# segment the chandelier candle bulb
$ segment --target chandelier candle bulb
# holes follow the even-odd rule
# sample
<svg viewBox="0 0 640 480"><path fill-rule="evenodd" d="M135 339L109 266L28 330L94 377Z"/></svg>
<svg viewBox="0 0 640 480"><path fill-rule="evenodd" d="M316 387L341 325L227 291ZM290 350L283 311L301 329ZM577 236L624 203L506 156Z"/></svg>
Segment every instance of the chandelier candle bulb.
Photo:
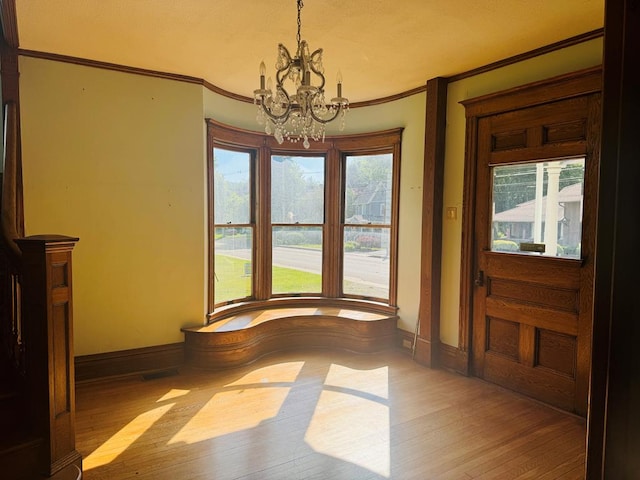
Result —
<svg viewBox="0 0 640 480"><path fill-rule="evenodd" d="M342 97L342 75L340 71L339 70L336 77L337 87L337 96L338 98Z"/></svg>
<svg viewBox="0 0 640 480"><path fill-rule="evenodd" d="M260 89L264 89L265 87L265 81L266 67L264 61L262 61L259 68L260 72Z"/></svg>

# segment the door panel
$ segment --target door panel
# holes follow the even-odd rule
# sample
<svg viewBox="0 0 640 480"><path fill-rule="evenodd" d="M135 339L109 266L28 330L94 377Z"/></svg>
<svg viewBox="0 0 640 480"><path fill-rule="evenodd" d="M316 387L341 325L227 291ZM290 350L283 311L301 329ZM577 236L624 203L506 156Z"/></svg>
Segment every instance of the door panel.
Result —
<svg viewBox="0 0 640 480"><path fill-rule="evenodd" d="M586 414L592 315L593 263L592 259L596 201L595 191L598 157L596 145L598 115L599 93L481 118L478 122L476 166L474 239L475 286L473 290L472 371L475 375L567 410ZM505 165L528 165L537 162L549 170L544 185L540 184L541 200L548 201L546 214L537 213L536 223L514 218L510 235L515 231L524 238L533 230L548 230L547 242L543 243L539 235L513 243L507 234L499 245L513 247L510 251L494 251L497 225L495 209L493 168ZM552 164L570 164L572 158L584 158L584 184L570 184L578 194L578 199L558 194L558 184L551 181ZM565 258L563 247L556 245L563 230L569 231L577 210L570 210L570 200L574 201L582 213L581 222L582 236L573 258ZM512 207L514 214L533 210L527 199ZM531 246L538 248L539 252L528 250Z"/></svg>
<svg viewBox="0 0 640 480"><path fill-rule="evenodd" d="M474 343L484 348L474 348L474 363L475 373L487 380L500 384L568 410L574 410L576 369L576 351L578 331L578 299L580 290L579 273L579 261L567 261L541 257L524 257L494 252L482 252L481 257L481 267L484 271L485 285L476 289L474 309L478 313L474 326Z"/></svg>

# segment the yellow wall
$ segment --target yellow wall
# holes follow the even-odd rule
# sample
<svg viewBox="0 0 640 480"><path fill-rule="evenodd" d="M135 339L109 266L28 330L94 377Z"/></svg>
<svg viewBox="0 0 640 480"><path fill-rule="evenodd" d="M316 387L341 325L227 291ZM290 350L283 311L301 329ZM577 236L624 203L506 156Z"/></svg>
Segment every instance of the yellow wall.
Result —
<svg viewBox="0 0 640 480"><path fill-rule="evenodd" d="M201 86L20 56L22 129L26 226L28 234L59 233L81 237L74 253L74 310L76 355L85 355L182 341L181 326L202 323L206 307L206 142L204 118L210 117L231 125L256 130L255 106L219 96ZM457 346L464 147L464 109L458 101L601 63L602 40L596 40L450 84L449 89L446 147L444 207L458 207L458 220L443 220L441 335L443 342ZM403 127L399 246L399 328L413 332L419 307L422 182L426 93L421 93L394 102L350 110L345 134Z"/></svg>
<svg viewBox="0 0 640 480"><path fill-rule="evenodd" d="M134 348L182 341L181 325L203 322L205 310L204 294L205 262L204 182L205 168L202 134L202 90L200 86L25 57L20 57L21 107L26 234L57 233L81 237L73 255L75 354L80 355Z"/></svg>
<svg viewBox="0 0 640 480"><path fill-rule="evenodd" d="M458 102L468 99L597 65L602 62L602 38L564 49L456 82L450 84L448 88L447 121L444 194L444 208L456 207L458 211L457 220L443 220L442 282L441 315L441 340L448 345L458 346L459 322L459 311L462 207L463 195L465 132L465 116L464 107Z"/></svg>

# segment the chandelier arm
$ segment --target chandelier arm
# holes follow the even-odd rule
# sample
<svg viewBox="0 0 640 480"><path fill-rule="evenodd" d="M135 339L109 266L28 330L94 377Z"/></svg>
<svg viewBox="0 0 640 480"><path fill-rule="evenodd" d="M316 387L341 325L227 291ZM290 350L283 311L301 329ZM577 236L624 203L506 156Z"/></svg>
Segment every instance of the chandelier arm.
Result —
<svg viewBox="0 0 640 480"><path fill-rule="evenodd" d="M312 118L317 122L323 124L327 124L336 119L338 115L342 112L343 108L343 106L338 104L337 109L334 113L330 118L324 119L321 118L315 115L312 108L309 109L309 113Z"/></svg>
<svg viewBox="0 0 640 480"><path fill-rule="evenodd" d="M281 44L279 44L278 47L279 50L283 51L286 57L288 65L292 63L293 60L291 56L289 51L285 45Z"/></svg>
<svg viewBox="0 0 640 480"><path fill-rule="evenodd" d="M283 68L276 71L276 87L280 89L288 96L286 93L286 91L283 86L283 82L286 78L291 68L291 64L289 64L284 67Z"/></svg>
<svg viewBox="0 0 640 480"><path fill-rule="evenodd" d="M278 44L279 53L285 57L286 62L280 69L276 64L276 84L284 90L282 86L284 80L287 76L294 62L287 48L282 44Z"/></svg>
<svg viewBox="0 0 640 480"><path fill-rule="evenodd" d="M260 102L263 112L271 119L276 123L284 123L290 115L292 108L291 103L292 102L288 101L286 109L282 115L275 115L265 106L264 102Z"/></svg>

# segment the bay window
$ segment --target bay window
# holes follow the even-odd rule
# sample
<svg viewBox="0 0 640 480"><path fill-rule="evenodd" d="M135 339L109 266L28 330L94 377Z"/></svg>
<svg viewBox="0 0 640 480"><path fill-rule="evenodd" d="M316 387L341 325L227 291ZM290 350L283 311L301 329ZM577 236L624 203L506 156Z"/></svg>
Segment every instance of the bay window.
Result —
<svg viewBox="0 0 640 480"><path fill-rule="evenodd" d="M331 137L306 149L297 144L277 144L272 137L226 126L208 119L209 251L209 311L233 303L285 297L347 298L392 306L396 305L397 233L401 129L365 134Z"/></svg>

